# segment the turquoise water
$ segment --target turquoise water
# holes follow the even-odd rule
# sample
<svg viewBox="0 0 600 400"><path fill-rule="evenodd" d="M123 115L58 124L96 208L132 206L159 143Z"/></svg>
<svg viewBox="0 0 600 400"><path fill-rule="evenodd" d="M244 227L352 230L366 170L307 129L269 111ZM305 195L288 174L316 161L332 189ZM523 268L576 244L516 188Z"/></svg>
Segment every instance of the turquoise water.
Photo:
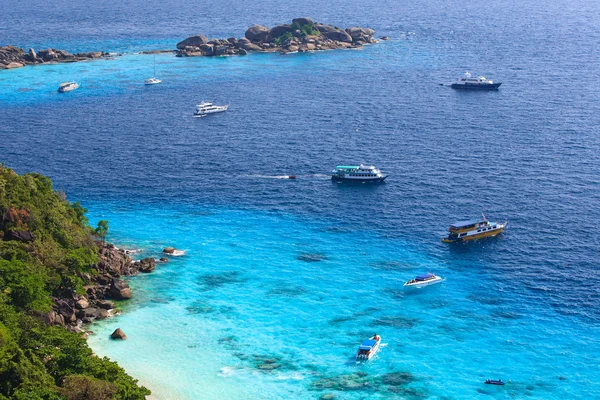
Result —
<svg viewBox="0 0 600 400"><path fill-rule="evenodd" d="M491 1L484 10L455 1L394 4L302 1L291 16L286 5L264 0L250 7L238 2L214 5L208 14L194 4L171 4L167 1L78 4L63 1L41 4L9 0L10 28L0 26L2 43L82 51L101 50L127 53L113 60L31 67L0 72L0 161L22 173L36 171L51 176L57 188L90 209L90 220L110 219L110 239L120 246L145 249L139 257L157 257L168 244L187 251L187 255L163 264L152 274L131 278L135 298L121 305L123 315L93 325L89 341L95 352L117 361L152 390L156 399L317 398L328 392L346 398L485 398L586 399L600 397L595 377L599 358L600 289L596 279L599 254L600 184L600 94L597 55L599 2ZM145 88L142 81L153 74L152 56L133 54L141 50L171 48L186 35L240 36L251 23L275 24L302 14L341 26L366 25L393 40L359 50L290 55L264 54L219 58L176 58L172 53L155 56L160 85ZM483 210L492 219L509 219L509 230L499 238L450 247L438 241L451 222L478 217ZM335 185L327 175L335 165L371 162L390 175L385 185ZM441 85L467 70L504 82L497 93L461 93ZM357 366L352 358L360 341L377 332L386 344L373 362ZM403 290L403 282L429 270L446 278L442 284L419 290ZM231 104L228 113L200 119L190 117L201 99ZM82 87L63 96L55 91L60 82L74 79ZM107 340L114 328L121 327L130 338L123 342ZM505 387L483 385L486 378L507 380ZM295 173L296 181L276 178ZM574 84L575 77L585 77L585 84Z"/></svg>
<svg viewBox="0 0 600 400"><path fill-rule="evenodd" d="M156 272L129 280L136 294L132 304L124 305L124 315L94 325L90 343L97 353L117 360L152 390L157 398L315 398L324 393L341 393L341 398L459 398L485 396L492 398L522 398L593 397L599 390L593 366L598 358L598 326L573 322L543 306L529 303L523 284L506 293L484 265L461 266L460 258L449 263L432 250L433 244L420 246L397 239L387 239L370 230L349 230L332 221L307 220L280 213L217 208L183 207L177 209L131 206L102 207L102 212L93 206L91 216L110 219L112 239L128 247L142 247L141 257L156 256L161 249L170 244L188 253L159 266ZM384 346L374 361L364 365L357 365L352 358L360 341L375 332L382 335ZM442 284L424 289L404 290L403 281L425 271L434 271L446 279ZM360 372L367 376L350 379L342 391L320 388L324 379L336 379ZM407 383L400 385L386 384L386 373L408 372ZM126 342L109 341L109 334L119 326L129 335ZM485 387L481 382L490 377L511 381L506 387ZM263 370L267 358L281 367L273 370ZM320 256L322 260L309 262L300 259L303 255ZM511 240L509 232L498 241Z"/></svg>

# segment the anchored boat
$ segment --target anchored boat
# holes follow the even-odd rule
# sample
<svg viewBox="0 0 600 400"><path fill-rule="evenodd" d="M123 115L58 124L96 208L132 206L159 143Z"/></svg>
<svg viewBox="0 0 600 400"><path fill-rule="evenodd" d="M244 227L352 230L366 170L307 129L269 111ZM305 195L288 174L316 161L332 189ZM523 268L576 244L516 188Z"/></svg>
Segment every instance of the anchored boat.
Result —
<svg viewBox="0 0 600 400"><path fill-rule="evenodd" d="M482 219L478 220L463 221L452 224L449 228L449 233L447 237L442 238L442 242L449 243L479 239L485 237L491 237L496 236L504 230L508 224L508 220L502 223L488 221L486 217L482 213Z"/></svg>
<svg viewBox="0 0 600 400"><path fill-rule="evenodd" d="M357 352L356 357L356 361L367 361L371 359L379 350L380 346L381 338L379 335L375 334L369 339L362 342Z"/></svg>
<svg viewBox="0 0 600 400"><path fill-rule="evenodd" d="M203 117L209 114L223 112L227 111L229 105L217 106L210 102L204 102L204 101L196 106L196 110L193 117Z"/></svg>
<svg viewBox="0 0 600 400"><path fill-rule="evenodd" d="M332 172L332 180L338 182L383 182L387 177L387 175L383 175L379 169L374 166L368 166L361 164L357 166L337 166Z"/></svg>
<svg viewBox="0 0 600 400"><path fill-rule="evenodd" d="M458 78L456 82L450 85L454 89L481 90L497 90L502 83L496 83L491 80L484 77L485 76L472 77L471 73L466 72L462 77Z"/></svg>
<svg viewBox="0 0 600 400"><path fill-rule="evenodd" d="M415 278L408 281L402 286L409 287L422 287L431 285L442 282L442 278L436 275L431 273L426 273L428 274L418 276Z"/></svg>
<svg viewBox="0 0 600 400"><path fill-rule="evenodd" d="M58 92L64 93L65 92L71 91L77 89L79 86L77 82L73 81L72 82L68 82L62 83L59 85Z"/></svg>

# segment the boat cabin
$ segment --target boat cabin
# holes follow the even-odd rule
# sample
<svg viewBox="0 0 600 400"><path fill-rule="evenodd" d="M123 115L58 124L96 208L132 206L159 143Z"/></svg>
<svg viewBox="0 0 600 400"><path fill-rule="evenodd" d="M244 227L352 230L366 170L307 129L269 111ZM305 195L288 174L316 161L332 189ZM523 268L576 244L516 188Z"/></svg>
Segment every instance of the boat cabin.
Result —
<svg viewBox="0 0 600 400"><path fill-rule="evenodd" d="M377 341L375 340L370 339L362 342L363 343L359 346L359 350L357 356L363 355L367 355L373 348L377 343Z"/></svg>

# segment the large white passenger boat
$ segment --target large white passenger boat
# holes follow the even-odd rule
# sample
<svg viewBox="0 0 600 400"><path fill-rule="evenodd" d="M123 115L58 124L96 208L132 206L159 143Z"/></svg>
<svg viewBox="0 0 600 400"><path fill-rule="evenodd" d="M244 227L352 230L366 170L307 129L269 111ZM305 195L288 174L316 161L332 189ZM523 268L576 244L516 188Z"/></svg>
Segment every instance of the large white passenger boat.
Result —
<svg viewBox="0 0 600 400"><path fill-rule="evenodd" d="M368 361L379 351L381 339L381 336L376 334L369 339L362 342L357 352L356 357L356 361Z"/></svg>
<svg viewBox="0 0 600 400"><path fill-rule="evenodd" d="M387 177L387 175L383 175L379 169L374 166L368 166L361 164L357 166L337 166L332 172L332 180L337 181L373 182L383 182Z"/></svg>
<svg viewBox="0 0 600 400"><path fill-rule="evenodd" d="M227 111L229 105L217 106L210 102L204 102L204 101L196 106L196 110L193 117L201 117L205 116L209 114L222 112Z"/></svg>
<svg viewBox="0 0 600 400"><path fill-rule="evenodd" d="M456 82L451 85L452 88L457 89L480 90L493 90L498 89L501 83L495 83L491 80L486 78L483 76L473 77L470 72L466 72L462 77L458 78Z"/></svg>
<svg viewBox="0 0 600 400"><path fill-rule="evenodd" d="M447 243L473 240L485 237L491 237L496 236L504 230L508 224L508 220L502 223L488 221L484 214L481 219L477 220L463 221L452 224L449 228L449 233L447 237L442 238L442 241Z"/></svg>

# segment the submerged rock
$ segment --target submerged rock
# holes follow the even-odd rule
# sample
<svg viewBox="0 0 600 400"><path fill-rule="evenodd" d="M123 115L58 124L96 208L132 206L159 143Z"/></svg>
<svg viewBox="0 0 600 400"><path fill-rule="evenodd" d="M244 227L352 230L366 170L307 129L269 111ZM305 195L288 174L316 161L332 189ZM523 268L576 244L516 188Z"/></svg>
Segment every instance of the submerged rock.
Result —
<svg viewBox="0 0 600 400"><path fill-rule="evenodd" d="M297 259L302 261L309 262L318 262L326 259L327 258L325 255L316 253L304 253L297 256Z"/></svg>
<svg viewBox="0 0 600 400"><path fill-rule="evenodd" d="M122 332L121 328L117 328L111 335L112 340L113 339L116 339L125 340L127 337L123 331Z"/></svg>

